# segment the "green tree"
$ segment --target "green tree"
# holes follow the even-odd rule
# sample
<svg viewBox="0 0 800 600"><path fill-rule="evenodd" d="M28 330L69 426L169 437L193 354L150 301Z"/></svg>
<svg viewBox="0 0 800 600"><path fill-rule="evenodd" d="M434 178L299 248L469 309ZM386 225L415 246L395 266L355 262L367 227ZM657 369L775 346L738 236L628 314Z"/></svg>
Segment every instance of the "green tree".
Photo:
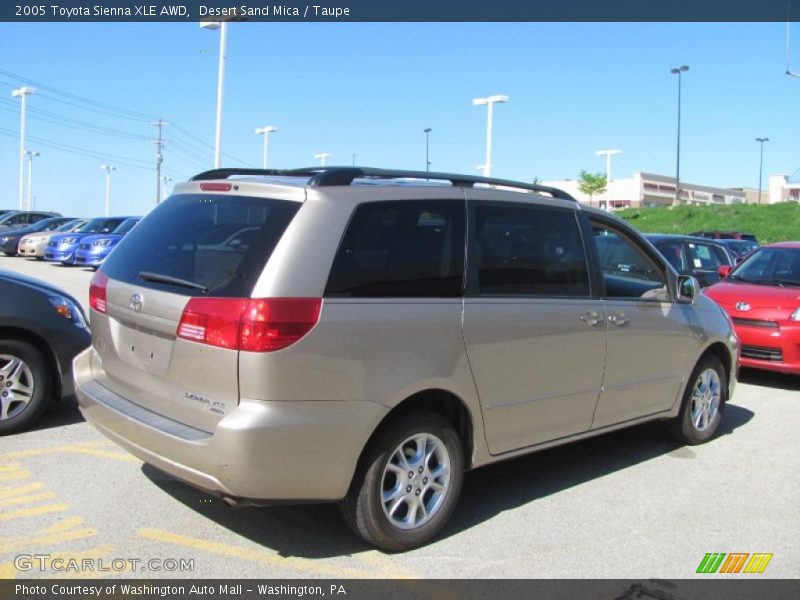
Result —
<svg viewBox="0 0 800 600"><path fill-rule="evenodd" d="M584 170L580 172L578 183L579 190L583 193L589 195L591 206L594 194L601 194L605 192L607 183L605 174L599 173L590 173Z"/></svg>

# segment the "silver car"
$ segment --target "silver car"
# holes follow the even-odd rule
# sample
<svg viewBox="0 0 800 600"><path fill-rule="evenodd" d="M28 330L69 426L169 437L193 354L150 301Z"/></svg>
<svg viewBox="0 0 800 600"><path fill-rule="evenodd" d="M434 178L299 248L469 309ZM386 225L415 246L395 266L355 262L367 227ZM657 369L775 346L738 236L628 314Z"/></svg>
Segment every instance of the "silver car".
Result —
<svg viewBox="0 0 800 600"><path fill-rule="evenodd" d="M74 372L81 412L104 435L151 465L235 505L265 505L277 501L338 501L350 527L371 544L390 550L408 549L431 540L455 511L466 469L649 421L665 421L685 444L703 443L714 436L734 388L739 345L724 311L700 293L696 279L678 275L652 246L618 217L582 206L561 190L516 182L458 175L339 167L287 171L215 170L195 176L142 220L120 244L92 280L90 294L93 346L75 359Z"/></svg>

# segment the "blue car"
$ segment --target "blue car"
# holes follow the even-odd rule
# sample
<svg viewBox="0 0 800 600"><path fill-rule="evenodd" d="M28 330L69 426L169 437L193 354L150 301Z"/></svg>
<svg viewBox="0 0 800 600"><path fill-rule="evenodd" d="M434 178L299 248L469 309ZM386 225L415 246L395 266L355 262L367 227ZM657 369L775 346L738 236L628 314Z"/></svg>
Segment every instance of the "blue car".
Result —
<svg viewBox="0 0 800 600"><path fill-rule="evenodd" d="M49 261L58 262L67 265L75 264L75 253L80 243L84 238L94 234L110 233L129 217L102 217L92 219L84 226L72 232L52 236L45 250L44 259Z"/></svg>
<svg viewBox="0 0 800 600"><path fill-rule="evenodd" d="M84 238L80 241L78 248L75 252L75 264L97 267L102 263L112 250L125 235L138 223L141 217L131 217L126 219L115 229L109 234L91 235Z"/></svg>

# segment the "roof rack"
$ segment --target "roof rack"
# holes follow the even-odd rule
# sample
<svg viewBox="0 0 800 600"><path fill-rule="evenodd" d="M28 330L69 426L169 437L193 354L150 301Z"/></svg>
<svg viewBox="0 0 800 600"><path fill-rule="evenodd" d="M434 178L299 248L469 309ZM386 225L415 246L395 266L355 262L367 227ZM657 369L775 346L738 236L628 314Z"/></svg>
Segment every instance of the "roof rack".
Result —
<svg viewBox="0 0 800 600"><path fill-rule="evenodd" d="M453 186L464 187L473 187L477 184L492 185L548 194L555 198L577 202L575 198L563 190L548 186L509 180L449 173L357 167L311 167L285 170L241 168L225 168L206 171L192 177L191 181L215 179L226 179L233 176L264 176L309 177L308 186L313 187L342 186L351 185L355 179L400 179L439 180L449 181Z"/></svg>

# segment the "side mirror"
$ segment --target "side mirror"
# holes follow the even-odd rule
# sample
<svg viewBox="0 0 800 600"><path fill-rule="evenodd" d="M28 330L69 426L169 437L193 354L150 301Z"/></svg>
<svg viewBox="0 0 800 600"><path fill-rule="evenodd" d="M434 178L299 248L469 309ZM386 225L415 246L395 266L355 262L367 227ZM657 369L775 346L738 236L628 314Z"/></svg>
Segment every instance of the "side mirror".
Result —
<svg viewBox="0 0 800 600"><path fill-rule="evenodd" d="M689 303L693 303L699 294L700 289L700 285L698 281L695 277L686 275L679 275L677 282L677 294L679 302Z"/></svg>
<svg viewBox="0 0 800 600"><path fill-rule="evenodd" d="M728 276L732 269L733 268L729 265L721 265L718 269L718 273L720 277L724 279Z"/></svg>

